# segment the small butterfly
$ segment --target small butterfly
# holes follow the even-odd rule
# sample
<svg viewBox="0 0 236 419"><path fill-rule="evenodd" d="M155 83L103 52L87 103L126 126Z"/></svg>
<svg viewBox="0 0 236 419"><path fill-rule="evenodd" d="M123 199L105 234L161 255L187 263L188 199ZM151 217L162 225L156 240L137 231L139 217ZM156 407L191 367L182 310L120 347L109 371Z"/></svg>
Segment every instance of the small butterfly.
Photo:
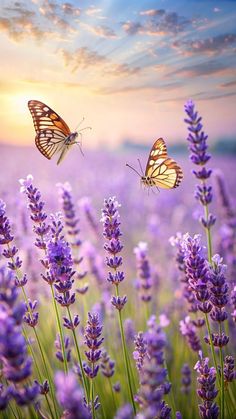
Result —
<svg viewBox="0 0 236 419"><path fill-rule="evenodd" d="M54 154L60 154L57 163L58 164L62 161L70 147L75 144L79 145L81 151L81 143L75 140L82 130L75 132L71 132L68 126L62 118L54 111L50 107L39 101L35 100L31 100L27 103L32 116L35 129L36 133L35 141L36 145L39 150L46 158L51 159Z"/></svg>
<svg viewBox="0 0 236 419"><path fill-rule="evenodd" d="M148 187L154 187L154 186L168 189L175 188L179 186L183 178L183 173L181 167L172 159L168 157L166 144L162 138L158 138L155 142L150 152L146 167L145 173L144 175L139 159L138 161L141 169L142 175L134 168L127 164L126 165L136 172L141 178L141 183Z"/></svg>

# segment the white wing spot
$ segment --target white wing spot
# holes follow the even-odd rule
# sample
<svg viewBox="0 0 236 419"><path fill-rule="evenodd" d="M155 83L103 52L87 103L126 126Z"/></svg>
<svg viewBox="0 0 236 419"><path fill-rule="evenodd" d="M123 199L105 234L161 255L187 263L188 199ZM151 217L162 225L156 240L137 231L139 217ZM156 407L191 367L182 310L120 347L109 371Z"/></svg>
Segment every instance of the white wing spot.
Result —
<svg viewBox="0 0 236 419"><path fill-rule="evenodd" d="M149 159L149 165L152 166L155 162L155 161L151 159L150 161Z"/></svg>

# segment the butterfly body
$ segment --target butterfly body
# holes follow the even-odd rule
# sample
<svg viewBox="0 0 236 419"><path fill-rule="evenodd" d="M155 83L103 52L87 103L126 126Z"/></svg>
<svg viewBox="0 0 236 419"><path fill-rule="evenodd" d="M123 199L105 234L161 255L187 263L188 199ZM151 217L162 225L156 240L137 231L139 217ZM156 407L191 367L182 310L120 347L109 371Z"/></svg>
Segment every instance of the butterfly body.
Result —
<svg viewBox="0 0 236 419"><path fill-rule="evenodd" d="M46 105L42 102L35 100L31 100L27 103L32 116L35 129L36 133L35 141L36 145L39 150L47 159L51 159L54 154L60 154L57 163L58 164L62 161L70 147L74 144L80 144L75 140L78 136L78 132L71 132L68 126L62 118L54 111L50 107Z"/></svg>
<svg viewBox="0 0 236 419"><path fill-rule="evenodd" d="M130 168L136 171L139 175L141 179L141 183L146 187L154 187L168 189L174 188L178 187L181 182L183 178L183 173L180 167L172 158L168 157L166 145L163 139L159 138L160 139L156 140L150 152L144 175L143 173L141 176L136 170L127 164Z"/></svg>

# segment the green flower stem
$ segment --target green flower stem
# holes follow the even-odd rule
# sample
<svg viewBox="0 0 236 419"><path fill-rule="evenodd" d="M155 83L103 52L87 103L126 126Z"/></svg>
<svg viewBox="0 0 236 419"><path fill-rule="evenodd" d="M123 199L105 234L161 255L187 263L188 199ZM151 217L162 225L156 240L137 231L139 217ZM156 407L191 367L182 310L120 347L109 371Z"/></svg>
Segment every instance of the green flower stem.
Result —
<svg viewBox="0 0 236 419"><path fill-rule="evenodd" d="M220 388L221 400L221 419L224 419L225 415L224 416L225 410L225 397L224 392L225 394L224 387L224 366L223 351L222 347L219 348L220 356L221 374L221 384ZM222 335L222 325L220 321L219 327L220 335Z"/></svg>
<svg viewBox="0 0 236 419"><path fill-rule="evenodd" d="M95 419L95 414L94 399L94 380L93 378L89 381L91 381L90 388L90 400L92 408L92 419ZM94 363L93 365L93 371L94 369Z"/></svg>
<svg viewBox="0 0 236 419"><path fill-rule="evenodd" d="M170 402L172 409L172 411L175 412L177 411L176 406L174 394L172 388L171 389L169 395L169 397L171 401L171 404ZM166 377L169 382L171 382L169 375L169 373L167 363L165 358L164 361L164 366L167 372L167 377Z"/></svg>
<svg viewBox="0 0 236 419"><path fill-rule="evenodd" d="M114 405L115 411L117 410L117 406L115 398L114 391L112 386L111 377L108 377L108 381L109 383L110 389L112 396L113 403Z"/></svg>
<svg viewBox="0 0 236 419"><path fill-rule="evenodd" d="M133 395L131 383L131 377L129 363L127 351L125 341L123 325L122 320L121 312L122 311L118 310L118 314L120 330L122 343L123 356L124 358L126 369L128 380L128 386L133 409L136 416L136 408ZM117 284L116 286L116 296L118 296L119 295L118 286Z"/></svg>
<svg viewBox="0 0 236 419"><path fill-rule="evenodd" d="M58 418L55 396L54 386L52 381L51 374L48 369L47 364L45 357L44 351L43 349L39 338L35 327L33 327L33 329L35 336L39 349L43 363L45 371L46 376L48 379L51 391L54 408L56 417ZM24 328L22 328L26 340L29 346L30 351L34 361L34 366L35 364L39 377L40 381L43 382L43 378L40 371L32 346L27 336L26 332ZM32 312L28 304L28 302L24 287L20 287L22 288L23 295L31 316L32 318ZM48 398L46 396L47 403L52 416L53 418L53 416L50 405L48 401Z"/></svg>
<svg viewBox="0 0 236 419"><path fill-rule="evenodd" d="M216 356L212 339L211 331L208 316L206 312L205 315L205 320L207 328L210 341L210 345L215 368L216 369L217 379L219 387L220 387L220 375L219 373L217 364L216 360Z"/></svg>
<svg viewBox="0 0 236 419"><path fill-rule="evenodd" d="M208 260L211 265L212 263L212 244L210 228L205 228L206 235L207 239L207 244L208 256ZM207 223L209 216L209 210L208 205L204 205L204 213L206 221ZM204 187L205 186L205 182L203 182Z"/></svg>
<svg viewBox="0 0 236 419"><path fill-rule="evenodd" d="M83 385L86 395L87 402L89 402L89 393L88 384L84 371L82 363L82 359L81 356L77 339L76 334L74 329L72 329L72 332L74 340L76 350L79 362L79 364L81 372ZM71 313L69 307L67 307L67 311L71 324L72 322L72 318Z"/></svg>
<svg viewBox="0 0 236 419"><path fill-rule="evenodd" d="M29 348L30 352L31 355L34 361L34 364L36 368L40 382L43 382L43 378L40 371L34 352L26 333L25 329L22 326L22 329L24 336ZM52 417L53 417L53 414L49 400L47 396L48 395L45 395L46 401L50 412ZM58 417L55 403L54 394L52 393L53 402L55 411L56 417ZM51 383L49 379L50 387L52 389ZM48 379L49 377L49 375L48 374Z"/></svg>
<svg viewBox="0 0 236 419"><path fill-rule="evenodd" d="M220 356L221 374L218 370L215 353L214 347L213 345L209 322L207 314L206 315L206 322L209 336L210 340L211 350L216 370L218 384L220 389L220 408L221 410L220 415L221 419L224 419L224 414L225 408L224 403L225 399L224 394L224 377L223 370L224 366L223 361L223 352L221 347L219 350ZM211 233L210 228L205 228L206 235L207 239L208 261L213 267L214 264L212 258L213 253L212 250L212 244ZM209 218L209 209L208 205L204 205L204 213L206 221L207 222ZM222 329L220 324L219 328L220 336L222 333ZM205 180L201 183L205 186Z"/></svg>
<svg viewBox="0 0 236 419"><path fill-rule="evenodd" d="M66 357L65 346L63 333L60 321L59 314L54 292L53 286L51 283L50 285L52 296L54 309L57 321L57 324L60 336L62 352L63 354L64 364L64 370L67 375L68 372L68 365Z"/></svg>

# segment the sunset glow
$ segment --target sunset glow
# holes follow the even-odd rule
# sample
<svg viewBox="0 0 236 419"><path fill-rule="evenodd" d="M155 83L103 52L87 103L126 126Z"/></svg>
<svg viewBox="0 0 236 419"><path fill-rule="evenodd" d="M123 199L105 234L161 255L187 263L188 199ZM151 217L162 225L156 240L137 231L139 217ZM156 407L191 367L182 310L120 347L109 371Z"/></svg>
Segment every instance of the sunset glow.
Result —
<svg viewBox="0 0 236 419"><path fill-rule="evenodd" d="M98 1L94 3L75 1L68 3L61 1L40 0L17 2L5 0L1 3L0 31L1 61L0 73L1 83L0 103L1 141L19 144L31 144L35 136L27 104L28 100L35 99L45 102L63 117L73 131L83 116L92 130L87 139L88 148L106 143L110 148L126 139L149 143L158 136L163 136L171 141L184 141L184 126L180 123L184 102L190 98L196 101L209 125L207 129L213 141L223 137L232 138L236 135L235 122L235 52L236 42L235 27L236 9L234 1L183 1L175 2L166 0L134 2L113 1L109 3ZM224 120L224 124L214 118L219 114Z"/></svg>

